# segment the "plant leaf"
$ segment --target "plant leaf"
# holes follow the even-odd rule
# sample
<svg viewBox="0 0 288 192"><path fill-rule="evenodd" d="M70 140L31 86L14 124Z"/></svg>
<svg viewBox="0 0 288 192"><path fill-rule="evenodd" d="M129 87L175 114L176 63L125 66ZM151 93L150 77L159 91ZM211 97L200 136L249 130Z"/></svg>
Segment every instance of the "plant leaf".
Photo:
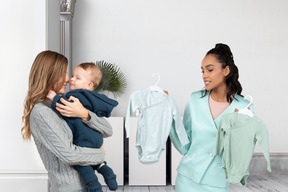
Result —
<svg viewBox="0 0 288 192"><path fill-rule="evenodd" d="M117 65L105 62L106 61L96 61L96 65L98 66L102 73L102 79L98 86L94 91L97 92L102 92L107 91L113 93L114 97L120 97L122 93L123 94L125 89L127 86L127 84L126 79L124 75L120 70L120 69Z"/></svg>

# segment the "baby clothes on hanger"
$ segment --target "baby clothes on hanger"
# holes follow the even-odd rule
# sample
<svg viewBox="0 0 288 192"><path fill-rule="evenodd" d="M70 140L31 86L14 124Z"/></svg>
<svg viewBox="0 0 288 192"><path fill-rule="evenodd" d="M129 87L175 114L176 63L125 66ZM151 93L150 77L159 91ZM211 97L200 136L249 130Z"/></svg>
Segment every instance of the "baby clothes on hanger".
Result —
<svg viewBox="0 0 288 192"><path fill-rule="evenodd" d="M171 128L175 129L175 133L176 132L183 146L188 143L188 139L180 114L177 108L176 103L173 98L162 92L153 91L149 88L145 89L136 91L130 96L126 117L125 124L127 139L130 135L130 116L137 110L139 110L138 123L137 127L136 142L136 146L138 153L138 157L139 161L145 164L150 164L158 162L160 158L161 153L165 150L166 144L167 139Z"/></svg>
<svg viewBox="0 0 288 192"><path fill-rule="evenodd" d="M222 151L223 151L222 165L225 171L226 176L226 180L231 183L245 186L247 179L249 175L249 165L253 155L256 142L258 142L263 152L267 162L267 170L271 172L269 153L268 138L268 131L266 126L263 121L256 117L255 115L251 117L249 115L233 112L235 113L230 113L223 116L220 122L216 139L215 144L214 155L221 155Z"/></svg>

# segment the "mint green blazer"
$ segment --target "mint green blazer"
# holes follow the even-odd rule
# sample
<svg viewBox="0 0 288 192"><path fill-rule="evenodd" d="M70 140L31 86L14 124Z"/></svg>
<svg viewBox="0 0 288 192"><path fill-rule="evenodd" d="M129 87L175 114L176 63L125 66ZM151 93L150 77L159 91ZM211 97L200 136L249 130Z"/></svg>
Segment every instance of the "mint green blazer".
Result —
<svg viewBox="0 0 288 192"><path fill-rule="evenodd" d="M249 102L242 97L236 94L231 104L220 116L213 120L210 110L208 101L210 92L204 97L202 98L201 90L191 94L188 102L186 106L183 118L183 121L189 141L188 145L182 146L173 128L170 132L170 139L176 148L183 156L183 157L177 169L178 174L185 176L197 183L217 187L226 187L229 185L226 180L224 171L222 167L222 156L215 156L212 154L214 149L216 135L218 130L218 126L223 115L225 114L234 112L235 108L240 109L247 107ZM250 107L253 112L253 106L250 106Z"/></svg>

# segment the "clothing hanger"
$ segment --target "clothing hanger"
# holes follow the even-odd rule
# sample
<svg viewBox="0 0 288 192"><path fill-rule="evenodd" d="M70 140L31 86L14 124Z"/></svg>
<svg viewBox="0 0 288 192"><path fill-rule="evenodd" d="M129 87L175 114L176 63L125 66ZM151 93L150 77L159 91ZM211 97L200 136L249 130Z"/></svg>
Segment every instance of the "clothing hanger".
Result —
<svg viewBox="0 0 288 192"><path fill-rule="evenodd" d="M153 91L164 93L163 91L164 90L159 87L158 88L158 84L160 80L160 75L158 73L154 73L153 72L152 77L157 76L158 78L157 83L156 81L155 85L150 87L150 90Z"/></svg>
<svg viewBox="0 0 288 192"><path fill-rule="evenodd" d="M250 109L249 110L249 106L253 103L253 99L252 96L248 95L247 95L243 98L247 100L247 96L248 97L250 98L250 102L249 103L246 107L247 108L240 109L238 112L238 113L245 114L251 117L255 116L254 115Z"/></svg>

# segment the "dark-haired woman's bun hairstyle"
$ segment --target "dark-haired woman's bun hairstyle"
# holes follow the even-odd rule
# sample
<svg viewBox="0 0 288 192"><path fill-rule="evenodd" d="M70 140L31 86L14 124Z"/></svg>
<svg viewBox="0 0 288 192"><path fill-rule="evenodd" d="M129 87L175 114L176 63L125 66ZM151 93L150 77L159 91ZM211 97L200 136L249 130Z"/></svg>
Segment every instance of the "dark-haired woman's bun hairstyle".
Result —
<svg viewBox="0 0 288 192"><path fill-rule="evenodd" d="M214 46L216 47L207 52L206 56L211 54L216 55L217 60L222 64L222 66L223 70L226 66L229 66L230 72L226 78L226 83L228 87L229 90L227 94L227 101L231 103L234 97L233 97L236 93L240 95L241 97L242 87L238 79L239 79L239 74L237 66L235 65L233 55L229 46L225 44L219 43ZM206 89L204 95L205 96L206 95L208 91Z"/></svg>

